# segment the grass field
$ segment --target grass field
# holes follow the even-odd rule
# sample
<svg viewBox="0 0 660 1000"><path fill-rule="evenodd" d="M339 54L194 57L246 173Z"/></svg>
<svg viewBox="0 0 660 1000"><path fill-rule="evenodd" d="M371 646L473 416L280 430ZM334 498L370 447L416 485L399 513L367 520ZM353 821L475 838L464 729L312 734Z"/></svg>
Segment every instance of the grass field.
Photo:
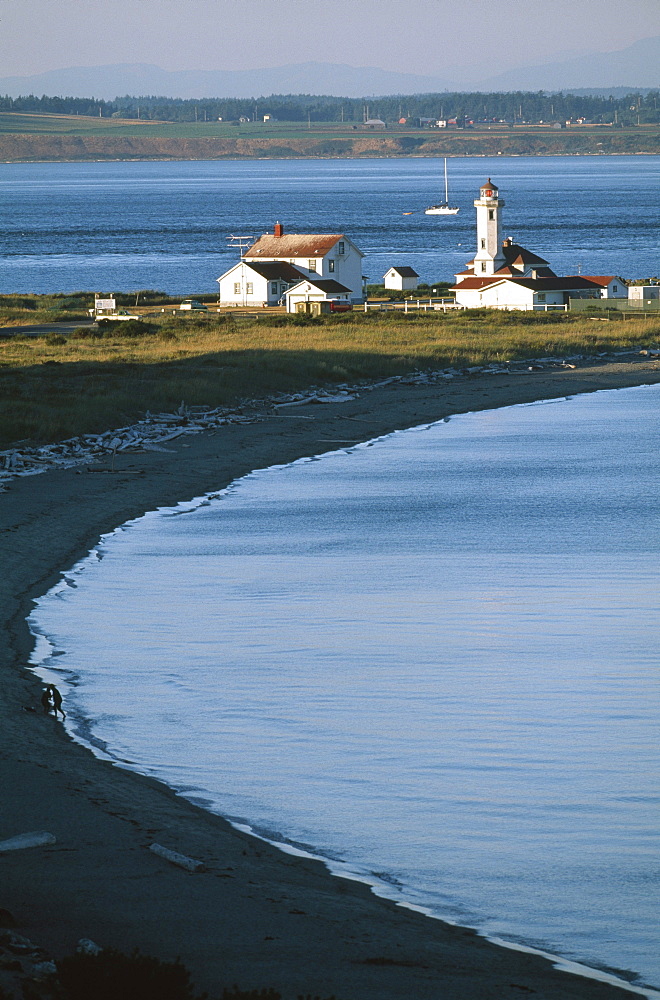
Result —
<svg viewBox="0 0 660 1000"><path fill-rule="evenodd" d="M269 314L256 320L239 316L211 315L150 321L146 330L136 334L124 324L112 324L107 330L34 338L18 335L0 343L0 448L19 441L35 444L63 440L85 432L98 432L134 422L146 412L172 411L181 404L219 406L320 385L347 383L415 371L551 355L560 357L643 346L656 346L660 337L660 319L616 320L605 323L563 314L470 312L454 314L356 314L316 319Z"/></svg>
<svg viewBox="0 0 660 1000"><path fill-rule="evenodd" d="M476 125L468 130L439 130L419 129L390 125L387 129L371 130L352 123L330 122L251 122L239 124L224 122L166 122L64 115L25 114L2 112L0 116L0 134L96 137L144 137L191 139L209 138L228 139L266 139L274 141L306 138L311 141L320 139L395 138L421 143L433 142L456 143L475 137L500 138L504 141L540 138L561 144L570 141L598 141L609 142L614 138L617 143L633 140L643 141L660 133L660 126L655 125L615 130L605 127L575 126L563 131L557 131L548 126L518 125L513 129L497 125Z"/></svg>

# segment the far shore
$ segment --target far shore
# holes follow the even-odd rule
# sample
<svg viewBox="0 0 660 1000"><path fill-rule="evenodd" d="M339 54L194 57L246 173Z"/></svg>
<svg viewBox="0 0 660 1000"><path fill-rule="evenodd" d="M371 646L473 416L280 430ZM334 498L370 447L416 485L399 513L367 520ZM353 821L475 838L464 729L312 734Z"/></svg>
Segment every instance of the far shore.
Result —
<svg viewBox="0 0 660 1000"><path fill-rule="evenodd" d="M632 996L625 988L555 969L549 959L495 945L470 930L427 917L377 897L363 884L331 876L320 862L291 856L230 826L228 822L184 800L160 783L102 761L70 739L61 725L39 711L40 683L26 666L34 643L25 622L33 603L96 544L100 535L143 513L221 489L252 470L328 451L335 439L373 437L454 414L601 390L660 383L660 360L635 355L623 360L583 361L577 368L466 375L445 383L408 385L398 382L363 388L351 402L295 408L305 420L286 419L265 407L253 423L231 424L168 444L169 451L119 454L109 462L14 479L0 496L0 603L3 724L0 734L0 776L5 804L0 816L0 840L31 831L47 831L56 837L56 844L0 855L0 906L13 914L17 930L56 957L73 952L81 937L128 952L136 948L169 961L179 956L191 971L195 986L217 1000L225 987L275 988L288 1000L307 995L340 1000L511 1000L529 995L544 1000L614 1000ZM154 842L203 862L205 870L194 873L178 868L147 849Z"/></svg>
<svg viewBox="0 0 660 1000"><path fill-rule="evenodd" d="M544 134L472 133L441 135L415 134L411 137L392 132L376 133L331 134L321 131L308 133L218 136L191 134L186 136L130 134L48 133L0 131L0 163L50 162L187 161L280 159L437 158L447 156L455 158L570 156L660 155L660 128L652 127L638 132L607 130L598 133L548 132Z"/></svg>

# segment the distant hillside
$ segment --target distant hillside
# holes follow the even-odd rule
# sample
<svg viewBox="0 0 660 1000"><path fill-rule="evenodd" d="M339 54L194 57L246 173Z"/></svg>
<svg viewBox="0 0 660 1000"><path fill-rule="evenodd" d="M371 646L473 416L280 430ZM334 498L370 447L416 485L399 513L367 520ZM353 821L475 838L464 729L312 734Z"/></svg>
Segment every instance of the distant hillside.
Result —
<svg viewBox="0 0 660 1000"><path fill-rule="evenodd" d="M327 95L346 98L364 98L387 95L408 95L449 91L563 91L575 89L652 89L660 86L660 35L641 40L626 48L615 52L586 53L577 58L529 67L511 67L504 73L485 79L462 80L460 85L447 77L400 73L373 67L355 67L343 64L312 62L263 69L169 71L151 64L115 64L92 67L74 67L33 75L0 78L0 94L16 97L30 94L75 97L92 97L109 101L124 95L193 99L214 98L255 98L276 94Z"/></svg>
<svg viewBox="0 0 660 1000"><path fill-rule="evenodd" d="M155 65L141 64L125 64L67 68L30 76L0 78L0 93L15 97L29 94L78 97L94 96L99 99L110 100L123 95L155 95L180 98L255 98L272 94L311 94L361 98L378 94L408 94L443 91L451 86L447 79L394 72L372 67L358 68L346 65L311 62L274 68L234 71L166 71Z"/></svg>
<svg viewBox="0 0 660 1000"><path fill-rule="evenodd" d="M638 88L656 88L660 86L660 35L640 40L622 50L612 52L587 54L580 57L560 62L525 68L515 68L480 82L480 89L508 91L514 90L535 91L540 90L559 91L577 88L625 88L629 91Z"/></svg>

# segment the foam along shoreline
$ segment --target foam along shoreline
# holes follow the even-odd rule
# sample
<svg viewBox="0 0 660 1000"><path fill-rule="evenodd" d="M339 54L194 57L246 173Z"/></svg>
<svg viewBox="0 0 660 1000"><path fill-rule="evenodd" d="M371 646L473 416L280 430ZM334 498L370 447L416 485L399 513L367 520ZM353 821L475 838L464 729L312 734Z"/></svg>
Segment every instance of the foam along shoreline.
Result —
<svg viewBox="0 0 660 1000"><path fill-rule="evenodd" d="M198 987L219 995L223 986L276 987L287 997L303 992L333 993L341 1000L438 1000L499 1000L533 991L548 998L614 999L641 990L553 969L554 961L513 946L500 947L472 932L377 897L364 883L329 876L325 866L255 839L151 779L104 762L70 739L62 725L24 708L38 705L40 684L25 666L35 645L26 621L32 602L59 581L62 572L85 556L105 533L153 508L178 505L182 497L216 492L248 472L320 453L323 441L356 437L356 420L362 440L459 413L592 391L660 382L660 367L652 358L590 362L581 367L530 372L524 379L508 374L470 376L440 384L382 385L343 405L323 407L321 425L316 419L283 421L265 413L256 423L227 425L173 444L173 451L116 455L114 470L69 468L11 481L0 499L2 513L0 603L4 633L0 649L5 715L0 741L0 777L10 809L2 811L0 840L41 828L53 833L56 845L12 853L11 864L4 862L0 904L13 914L19 931L56 956L72 951L80 937L128 951L135 947L167 959L180 955ZM147 849L152 842L204 863L205 873L184 872ZM312 406L305 415L319 418Z"/></svg>
<svg viewBox="0 0 660 1000"><path fill-rule="evenodd" d="M598 968L522 943L491 935L481 929L464 925L403 898L386 881L366 872L360 872L344 862L313 852L285 839L274 839L249 824L218 814L235 829L293 857L323 864L331 875L367 886L376 897L391 901L399 907L477 934L496 946L549 960L556 970L587 978L622 989L631 994L647 997L651 1000L660 1000L660 992L647 987L634 985L603 968ZM70 736L100 759L138 774L149 775L138 763L121 758L108 749L104 741L94 736L90 720L77 715L75 709L69 710L65 727ZM48 662L59 653L49 638L38 630L32 618L28 620L35 642L35 648L29 662L42 683L58 683L65 692L75 690L75 680L52 670ZM43 598L47 599L76 584L76 579L90 563L102 559L105 542L134 522L128 521L101 537L98 543L82 560L78 561ZM166 513L169 517L191 512L213 499L226 495L239 480L235 480L224 489L212 491L189 500L148 513ZM173 792L194 804L207 808L203 795L190 794L169 785ZM527 405L546 405L567 400L566 395L539 400ZM361 447L370 445L390 435L380 435L354 446ZM167 858L168 852L158 845L151 845L151 849ZM252 471L249 475L284 466L276 465ZM193 866L182 865L192 871L197 870L197 861ZM297 402L282 405L302 405ZM305 457L293 461L307 461Z"/></svg>

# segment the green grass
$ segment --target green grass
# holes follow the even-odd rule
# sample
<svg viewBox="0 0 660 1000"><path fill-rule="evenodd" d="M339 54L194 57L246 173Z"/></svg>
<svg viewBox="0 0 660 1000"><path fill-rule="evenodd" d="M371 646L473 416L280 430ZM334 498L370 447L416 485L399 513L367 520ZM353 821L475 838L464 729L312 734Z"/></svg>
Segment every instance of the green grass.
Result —
<svg viewBox="0 0 660 1000"><path fill-rule="evenodd" d="M517 126L513 129L477 125L469 130L435 130L412 128L408 126L388 125L387 129L365 129L360 123L342 122L258 122L237 123L213 121L183 122L152 121L67 115L33 114L0 112L0 134L19 134L114 137L229 138L267 139L272 142L279 140L308 138L324 140L353 139L357 137L408 137L414 146L429 142L466 139L477 136L510 138L526 135L546 138L552 141L564 141L568 135L575 141L585 137L607 141L607 137L629 135L639 140L648 132L657 133L659 127L629 128L614 131L604 128L577 127L561 132L553 131L546 126Z"/></svg>
<svg viewBox="0 0 660 1000"><path fill-rule="evenodd" d="M146 412L172 411L181 404L219 406L320 385L351 383L413 371L553 355L560 356L657 345L660 335L660 319L613 320L604 324L568 315L473 312L453 314L355 314L302 321L297 317L266 315L253 320L238 316L171 317L153 322L149 332L132 336L117 323L95 337L85 330L77 335L33 338L18 335L0 343L0 448L17 442L46 443L136 422Z"/></svg>
<svg viewBox="0 0 660 1000"><path fill-rule="evenodd" d="M94 293L75 292L68 294L40 295L0 295L0 327L7 326L37 325L43 323L88 318L87 311L94 304Z"/></svg>

